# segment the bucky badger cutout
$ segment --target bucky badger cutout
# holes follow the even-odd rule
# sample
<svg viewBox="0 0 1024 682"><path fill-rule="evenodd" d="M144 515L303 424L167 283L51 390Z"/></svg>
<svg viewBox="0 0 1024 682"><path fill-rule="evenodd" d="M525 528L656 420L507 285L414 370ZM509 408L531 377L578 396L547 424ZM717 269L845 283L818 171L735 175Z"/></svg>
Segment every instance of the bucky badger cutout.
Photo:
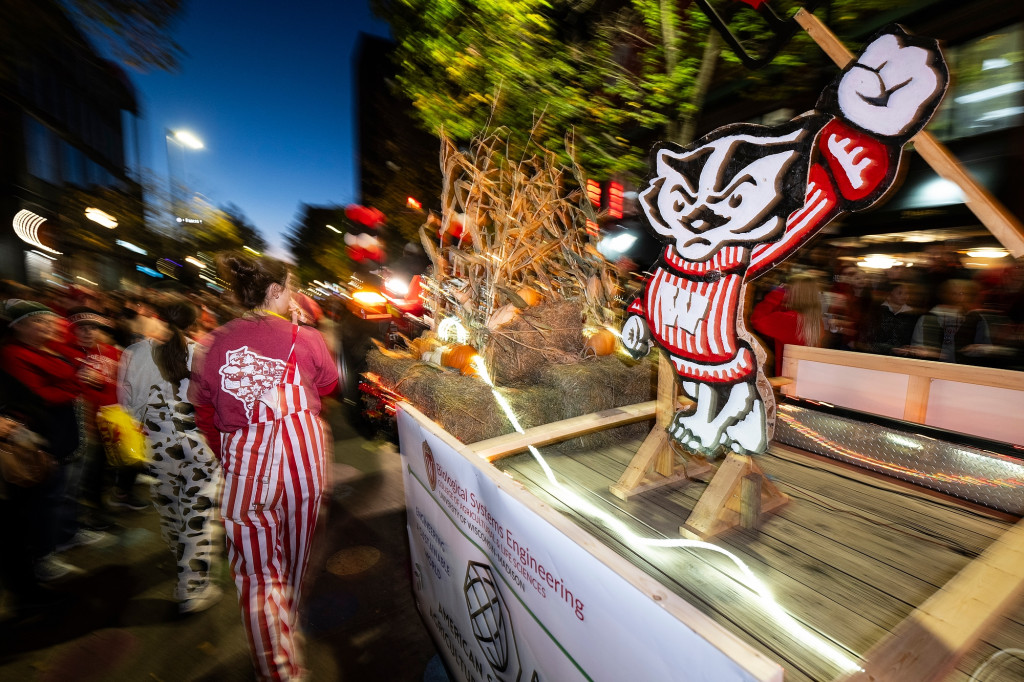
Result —
<svg viewBox="0 0 1024 682"><path fill-rule="evenodd" d="M815 110L774 128L743 123L722 127L685 148L666 142L653 151L654 176L638 198L652 229L666 244L641 297L630 304L622 332L623 344L636 358L647 354L654 343L665 350L679 378L683 391L697 403L694 410L677 413L668 428L671 437L688 447L711 456L723 447L739 453L764 453L770 440L774 400L770 390L757 390L765 385L755 345L742 325L742 296L745 284L781 262L837 215L873 205L893 186L904 144L930 120L948 84L948 71L935 40L912 37L896 26L881 32L823 93Z"/></svg>

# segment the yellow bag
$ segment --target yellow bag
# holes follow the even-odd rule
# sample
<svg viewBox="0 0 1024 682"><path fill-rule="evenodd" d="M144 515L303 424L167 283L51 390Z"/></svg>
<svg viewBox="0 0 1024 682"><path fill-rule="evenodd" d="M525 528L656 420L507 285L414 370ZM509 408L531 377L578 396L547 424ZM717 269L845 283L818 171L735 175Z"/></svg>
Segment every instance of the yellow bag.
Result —
<svg viewBox="0 0 1024 682"><path fill-rule="evenodd" d="M141 424L119 405L115 404L99 408L96 417L97 428L106 451L108 464L115 467L130 467L142 465L147 461L145 436Z"/></svg>

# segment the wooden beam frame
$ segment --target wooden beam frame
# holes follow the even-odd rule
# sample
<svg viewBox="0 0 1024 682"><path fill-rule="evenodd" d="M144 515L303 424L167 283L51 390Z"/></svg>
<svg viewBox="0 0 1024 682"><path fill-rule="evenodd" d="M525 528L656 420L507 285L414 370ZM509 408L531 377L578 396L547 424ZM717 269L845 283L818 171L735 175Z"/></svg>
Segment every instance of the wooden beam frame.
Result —
<svg viewBox="0 0 1024 682"><path fill-rule="evenodd" d="M928 409L933 380L1003 389L1024 393L1024 373L999 369L919 359L877 355L811 347L785 345L782 372L787 378L796 380L801 362L809 362L906 376L908 381L902 417L906 421L919 424L928 424ZM796 389L785 387L782 393L795 395Z"/></svg>
<svg viewBox="0 0 1024 682"><path fill-rule="evenodd" d="M655 416L656 400L642 403L600 411L531 428L524 431L500 436L477 442L465 447L478 456L492 462L498 459L521 452L532 446L541 446L594 432L650 419Z"/></svg>
<svg viewBox="0 0 1024 682"><path fill-rule="evenodd" d="M926 682L943 680L983 634L1024 592L1024 521L1020 521L996 540L986 551L969 564L898 625L889 636L871 648L865 655L864 671L842 678L843 682L868 682L880 680L911 680Z"/></svg>
<svg viewBox="0 0 1024 682"><path fill-rule="evenodd" d="M926 131L922 131L912 138L916 150L919 154L939 176L959 186L964 193L966 205L1004 247L1015 257L1024 256L1024 225L989 192L968 173L947 148ZM807 33L840 68L845 68L855 57L832 32L816 17L802 8L795 13L794 18Z"/></svg>
<svg viewBox="0 0 1024 682"><path fill-rule="evenodd" d="M932 380L940 380L1024 391L1024 373L986 367L901 357L870 354L804 346L785 345L784 361L790 359L794 362L806 361L920 377ZM784 371L784 375L791 379L796 378Z"/></svg>

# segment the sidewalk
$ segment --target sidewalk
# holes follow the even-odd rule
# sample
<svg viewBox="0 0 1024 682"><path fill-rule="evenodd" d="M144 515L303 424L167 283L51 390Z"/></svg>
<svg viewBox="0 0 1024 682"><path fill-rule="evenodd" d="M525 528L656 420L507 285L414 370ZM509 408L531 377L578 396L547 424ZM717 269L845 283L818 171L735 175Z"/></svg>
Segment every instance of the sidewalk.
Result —
<svg viewBox="0 0 1024 682"><path fill-rule="evenodd" d="M151 509L117 514L116 545L101 549L85 547L69 551L64 558L87 572L52 587L61 602L45 615L16 623L0 613L0 679L85 682L106 680L160 682L247 681L253 677L235 594L223 553L216 569L216 580L226 591L225 599L206 612L180 618L171 598L175 568L170 553L160 538L157 512ZM307 641L306 660L313 681L446 682L436 649L416 610L411 589L404 503L399 455L390 445L365 441L338 419L339 409L330 415L336 442L330 500L326 500L311 558L302 614Z"/></svg>

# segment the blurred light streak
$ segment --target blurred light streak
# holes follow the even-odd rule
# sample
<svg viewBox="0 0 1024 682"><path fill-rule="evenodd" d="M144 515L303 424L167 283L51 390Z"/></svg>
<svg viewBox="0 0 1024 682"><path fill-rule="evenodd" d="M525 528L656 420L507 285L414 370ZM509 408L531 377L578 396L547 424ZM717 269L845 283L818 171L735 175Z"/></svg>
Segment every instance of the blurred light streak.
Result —
<svg viewBox="0 0 1024 682"><path fill-rule="evenodd" d="M106 228L113 229L118 226L118 222L114 217L98 208L87 207L84 212L86 217L90 220Z"/></svg>
<svg viewBox="0 0 1024 682"><path fill-rule="evenodd" d="M187 147L194 150L204 149L204 143L195 135L189 131L185 130L177 130L172 132L171 136L174 140Z"/></svg>
<svg viewBox="0 0 1024 682"><path fill-rule="evenodd" d="M123 247L129 250L140 254L141 255L148 255L147 250L140 247L132 243L119 239L115 241L115 244Z"/></svg>
<svg viewBox="0 0 1024 682"><path fill-rule="evenodd" d="M1024 81L1016 81L954 98L956 103L963 104L979 102L1018 92L1024 89Z"/></svg>
<svg viewBox="0 0 1024 682"><path fill-rule="evenodd" d="M844 647L829 641L794 618L776 601L767 587L738 556L719 546L700 540L641 537L633 533L626 524L596 506L559 482L544 458L534 446L530 445L528 450L543 470L550 483L558 489L561 501L569 508L591 517L632 545L645 547L700 549L718 553L728 558L738 568L739 576L728 576L750 590L760 606L793 636L809 648L847 673L863 671L857 661L850 657ZM482 357L478 355L471 360L479 376L488 384L496 400L517 432L525 433L509 404L492 382Z"/></svg>
<svg viewBox="0 0 1024 682"><path fill-rule="evenodd" d="M16 234L20 239L33 246L46 252L57 255L61 255L61 252L42 244L38 235L39 229L46 220L46 219L30 211L23 209L18 212L14 217L12 222L13 228Z"/></svg>

